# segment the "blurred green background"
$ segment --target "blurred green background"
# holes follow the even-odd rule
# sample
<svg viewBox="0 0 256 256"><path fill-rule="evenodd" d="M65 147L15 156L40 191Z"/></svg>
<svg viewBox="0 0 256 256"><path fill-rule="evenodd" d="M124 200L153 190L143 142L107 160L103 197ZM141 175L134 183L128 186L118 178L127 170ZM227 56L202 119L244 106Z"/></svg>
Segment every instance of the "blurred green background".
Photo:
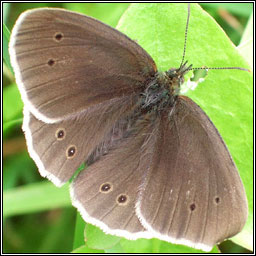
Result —
<svg viewBox="0 0 256 256"><path fill-rule="evenodd" d="M33 161L28 155L24 136L21 130L23 104L16 86L14 77L9 65L7 49L9 34L19 14L28 9L42 7L60 7L92 16L114 27L116 26L120 18L130 4L126 3L4 3L3 8L3 20L5 25L3 29L4 37L3 96L3 186L4 193L3 198L4 202L3 207L4 220L3 231L3 252L8 253L51 253L78 252L113 252L118 251L126 252L126 248L137 246L139 252L165 252L168 244L164 242L156 249L157 242L153 239L152 251L148 251L148 244L143 243L131 243L115 237L105 235L99 230L90 225L86 226L86 244L84 244L83 232L84 223L71 205L68 188L68 184L61 188L57 188L40 176ZM237 47L243 41L240 48L249 47L248 39L252 33L249 27L245 29L252 13L253 4L227 3L206 3L201 5L219 24ZM229 241L225 241L219 247L221 252L230 253L234 252L241 253L249 251ZM94 244L93 239L106 241L106 248L97 248L97 240ZM252 63L252 55L245 56L249 64Z"/></svg>

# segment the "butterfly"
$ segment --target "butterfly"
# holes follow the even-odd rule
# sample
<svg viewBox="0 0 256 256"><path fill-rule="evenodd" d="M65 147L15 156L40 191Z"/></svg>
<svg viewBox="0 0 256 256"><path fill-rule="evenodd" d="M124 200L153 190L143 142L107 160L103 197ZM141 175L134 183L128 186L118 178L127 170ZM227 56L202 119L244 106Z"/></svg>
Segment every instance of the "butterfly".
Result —
<svg viewBox="0 0 256 256"><path fill-rule="evenodd" d="M86 161L88 168L78 174L71 185L71 194L73 205L77 207L85 221L100 227L107 233L131 239L156 237L174 243L183 244L208 251L217 243L238 233L243 227L247 218L247 201L244 188L235 165L220 135L214 125L200 107L188 97L179 95L179 89L184 80L184 75L193 68L184 61L185 51L179 68L172 68L165 72L158 71L155 63L148 53L135 42L120 32L90 17L56 8L41 8L27 11L20 16L13 29L10 44L11 63L15 71L16 80L24 102L24 121L23 126L29 152L39 169L40 174L59 186L70 180L79 166Z"/></svg>

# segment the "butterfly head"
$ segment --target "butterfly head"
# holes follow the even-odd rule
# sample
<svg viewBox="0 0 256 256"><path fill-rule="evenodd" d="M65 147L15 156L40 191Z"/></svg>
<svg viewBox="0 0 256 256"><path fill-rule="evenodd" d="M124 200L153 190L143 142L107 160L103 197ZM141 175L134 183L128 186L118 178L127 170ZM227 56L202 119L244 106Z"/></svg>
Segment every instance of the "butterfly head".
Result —
<svg viewBox="0 0 256 256"><path fill-rule="evenodd" d="M187 60L185 63L178 68L172 68L165 72L166 76L168 77L169 83L169 90L171 95L178 95L180 91L180 87L184 82L184 75L189 71L192 69L192 63L191 65L187 65Z"/></svg>

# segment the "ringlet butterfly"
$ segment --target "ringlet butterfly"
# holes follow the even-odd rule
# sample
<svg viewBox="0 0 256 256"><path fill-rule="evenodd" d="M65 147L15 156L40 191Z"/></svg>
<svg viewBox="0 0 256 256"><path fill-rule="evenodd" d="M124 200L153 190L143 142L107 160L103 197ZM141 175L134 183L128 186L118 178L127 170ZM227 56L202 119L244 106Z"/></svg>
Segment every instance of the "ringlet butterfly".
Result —
<svg viewBox="0 0 256 256"><path fill-rule="evenodd" d="M200 107L187 97L179 95L179 89L184 80L184 75L193 68L186 63L183 58L180 67L159 73L152 58L136 43L120 32L92 18L57 8L41 8L27 11L20 16L13 29L10 42L11 62L15 72L16 80L24 102L24 119L23 128L26 137L29 153L38 166L40 174L60 186L71 178L76 170L85 160L89 167L77 175L71 186L71 194L73 203L81 213L85 221L96 225L108 233L132 239L156 237L174 243L183 244L208 251L217 243L238 233L243 227L247 218L247 201L244 188L235 165L218 131Z"/></svg>

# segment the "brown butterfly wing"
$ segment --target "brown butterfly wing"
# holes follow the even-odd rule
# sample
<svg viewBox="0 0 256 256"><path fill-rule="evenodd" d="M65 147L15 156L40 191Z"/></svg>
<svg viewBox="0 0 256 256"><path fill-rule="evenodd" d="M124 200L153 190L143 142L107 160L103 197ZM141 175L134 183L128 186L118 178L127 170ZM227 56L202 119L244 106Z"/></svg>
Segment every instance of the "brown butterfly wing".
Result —
<svg viewBox="0 0 256 256"><path fill-rule="evenodd" d="M155 133L155 142L154 149L148 158L151 162L147 175L142 185L136 211L144 227L161 239L176 243L185 244L199 249L208 250L215 244L238 233L245 224L247 217L247 200L243 186L237 170L223 141L217 130L199 106L187 97L178 97L175 106L169 112L161 115L158 129Z"/></svg>
<svg viewBox="0 0 256 256"><path fill-rule="evenodd" d="M139 168L141 155L146 154L145 145L149 143L146 139L152 131L152 125L147 121L140 124L139 128L130 133L129 135L122 138L115 148L110 150L108 154L103 156L97 161L91 165L85 170L79 173L72 185L71 194L73 203L79 210L85 221L98 226L108 233L125 237L129 239L135 239L143 237L149 238L152 237L150 233L146 232L135 213L135 204L138 198L138 192L144 176L143 170Z"/></svg>
<svg viewBox="0 0 256 256"><path fill-rule="evenodd" d="M104 104L97 105L97 107L86 112L78 118L68 119L61 122L50 124L42 122L35 117L26 109L24 111L24 118L23 129L25 132L29 153L36 163L42 176L46 177L55 183L55 185L61 185L70 179L76 170L93 152L98 145L111 133L113 128L118 120L130 114L134 108L135 103L135 99L129 96L115 101L115 105L109 102Z"/></svg>
<svg viewBox="0 0 256 256"><path fill-rule="evenodd" d="M24 101L28 108L37 118L50 123L59 121L78 114L95 105L106 101L118 98L142 91L144 82L156 73L156 67L152 59L140 46L118 31L92 18L86 16L56 8L42 8L28 11L20 16L12 32L10 43L10 52L12 64L15 70L16 79Z"/></svg>

